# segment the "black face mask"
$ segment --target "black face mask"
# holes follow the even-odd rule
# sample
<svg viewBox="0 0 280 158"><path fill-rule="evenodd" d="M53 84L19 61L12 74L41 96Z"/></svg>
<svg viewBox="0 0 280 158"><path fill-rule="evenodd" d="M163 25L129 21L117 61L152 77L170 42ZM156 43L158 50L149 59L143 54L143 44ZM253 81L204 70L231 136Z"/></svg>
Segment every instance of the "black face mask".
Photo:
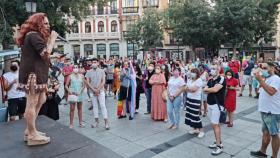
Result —
<svg viewBox="0 0 280 158"><path fill-rule="evenodd" d="M13 71L14 72L18 70L17 66L12 66L10 67L11 71Z"/></svg>

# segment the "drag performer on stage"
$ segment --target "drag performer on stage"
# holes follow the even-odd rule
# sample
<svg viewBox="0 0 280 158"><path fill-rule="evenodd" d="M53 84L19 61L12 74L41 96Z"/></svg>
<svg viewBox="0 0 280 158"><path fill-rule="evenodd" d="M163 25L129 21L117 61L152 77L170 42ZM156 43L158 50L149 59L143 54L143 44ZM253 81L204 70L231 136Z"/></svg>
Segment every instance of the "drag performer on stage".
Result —
<svg viewBox="0 0 280 158"><path fill-rule="evenodd" d="M19 83L18 88L26 92L26 96L27 100L26 106L25 115L27 126L26 130L24 132L24 139L29 146L46 144L50 142L50 137L46 136L46 133L43 133L37 130L35 126L35 122L41 107L45 103L46 99L49 66L50 64L50 55L54 46L55 41L58 35L55 31L50 32L50 27L48 19L45 13L36 13L29 17L21 27L20 30L20 34L17 39L17 43L21 48L22 51L21 56L21 63L19 73Z"/></svg>

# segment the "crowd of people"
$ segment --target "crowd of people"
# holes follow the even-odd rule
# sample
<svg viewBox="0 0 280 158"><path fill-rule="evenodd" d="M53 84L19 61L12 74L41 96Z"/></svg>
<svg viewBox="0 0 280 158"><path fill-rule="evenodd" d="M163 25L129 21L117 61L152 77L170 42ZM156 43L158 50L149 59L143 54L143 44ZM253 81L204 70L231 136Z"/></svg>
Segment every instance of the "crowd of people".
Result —
<svg viewBox="0 0 280 158"><path fill-rule="evenodd" d="M269 96L271 91L275 90L278 98L280 88L279 83L274 83L280 79L276 75L271 80L272 72L272 67L278 67L270 63L278 64L274 62L265 63L260 60L255 62L250 56L241 62L234 59L228 62L226 58L215 58L211 61L200 61L198 58L195 62L189 61L186 65L183 61L177 60L169 61L165 59L147 59L141 62L138 60L131 60L127 58L121 59L111 59L107 60L94 58L87 59L83 62L74 64L70 58L60 57L56 57L52 59L49 76L47 99L39 113L47 116L55 120L59 120L59 103L64 99L70 104L69 121L69 127L74 128L73 122L75 109L77 107L80 128L85 127L82 115L83 101L87 99L92 104L88 109L93 111L95 120L91 125L92 128L98 128L99 124L99 106L105 123L105 129L110 130L106 102L106 98L111 96L119 102L117 116L120 120L127 117L132 121L139 112L140 105L140 95L145 93L146 99L145 115L150 115L151 120L169 122L168 129L175 129L179 128L180 122L180 115L182 108L185 112L184 123L192 128L188 133L203 139L205 135L203 128L203 123L201 118L209 115L215 136L215 142L208 147L214 149L211 154L218 155L223 152L223 147L221 139L221 123L227 124L229 128L234 126L234 113L236 109L236 104L237 94L240 88L239 97L243 96L244 86L249 85L249 97L253 96L253 87L254 89L254 98L265 97L261 92L268 88ZM11 64L11 71L4 74L5 82L5 89L7 92L10 121L14 121L16 116L23 119L25 104L25 94L17 89L16 85L18 77L19 61L13 61ZM64 76L64 95L61 99L57 93L61 84L58 79L60 75ZM227 111L227 121L221 121L221 111ZM263 147L260 151L250 153L253 154L265 154ZM279 111L279 104L271 111L267 110L271 113ZM272 90L265 86L270 83L275 84ZM265 126L269 131L277 132L266 124ZM274 121L279 122L280 118L276 117ZM274 99L273 105L280 101ZM266 133L264 137L268 137L270 133ZM263 113L261 107L262 117L266 117ZM278 69L274 69L276 74ZM88 93L83 93L85 89Z"/></svg>
<svg viewBox="0 0 280 158"><path fill-rule="evenodd" d="M61 56L52 58L52 51L58 34L54 31L50 31L50 25L45 13L35 13L22 24L19 36L16 40L22 51L20 61L11 61L10 72L5 72L1 77L2 99L7 99L9 116L9 121L25 118L27 126L24 132L24 140L30 146L46 144L50 142L50 137L45 133L37 130L35 122L38 115L43 114L54 120L59 120L59 105L64 98L69 106L69 128L74 128L74 118L76 106L78 111L79 127L84 129L83 112L84 100L88 99L92 106L88 109L94 111L94 121L91 125L92 128L99 128L99 106L105 123L105 130L110 130L108 113L106 105L106 97L114 96L117 101L117 118L122 119L129 118L129 120L138 119L134 116L139 113L139 108L145 108L145 114L155 121L169 122L168 129L175 130L180 127L180 114L183 108L185 114L184 123L192 128L188 134L195 135L199 138L205 137L204 128L202 117L209 116L215 137L215 141L208 147L213 149L212 154L217 156L223 152L223 146L221 136L221 124L227 124L228 129L234 126L234 115L238 90L241 86L239 97L243 97L245 86L249 85L249 97L253 97L253 88L255 92L254 97L258 99L258 110L261 115L263 134L261 148L257 151L251 151L251 155L257 157L267 157L266 153L268 145L272 143L272 158L276 158L279 150L280 96L280 70L279 66L280 58L275 63L271 59L267 62L249 57L240 61L234 58L229 61L226 57L216 57L211 60L200 60L199 58L195 61L189 60L187 64L180 60L173 60L161 58L148 58L142 61L125 58L107 60L94 58L79 62L73 63L71 59ZM146 107L140 106L140 96L145 93L146 99ZM58 92L62 84L64 88L64 95L61 99ZM61 74L64 78L63 84L58 80ZM84 90L88 90L85 97Z"/></svg>

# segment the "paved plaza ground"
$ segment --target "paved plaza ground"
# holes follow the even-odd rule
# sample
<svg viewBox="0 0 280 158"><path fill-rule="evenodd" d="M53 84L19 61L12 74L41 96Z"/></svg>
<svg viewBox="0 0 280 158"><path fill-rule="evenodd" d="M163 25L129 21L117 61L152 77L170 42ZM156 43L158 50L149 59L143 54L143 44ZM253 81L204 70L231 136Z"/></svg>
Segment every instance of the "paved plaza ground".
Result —
<svg viewBox="0 0 280 158"><path fill-rule="evenodd" d="M87 110L90 104L87 100L87 95L85 95L83 118L86 126L85 128L78 128L78 122L77 113L75 113L75 125L73 130L75 130L100 144L110 149L123 157L142 158L169 158L174 157L183 158L192 158L213 157L209 148L208 145L214 142L214 135L208 118L203 118L203 124L206 135L205 137L200 139L192 135L187 134L191 127L187 127L184 123L184 116L185 112L181 110L181 117L180 128L176 130L167 129L168 123L152 121L149 115L143 115L146 110L146 99L145 95L141 95L140 109L140 113L136 115L135 119L131 121L124 119L119 120L116 115L116 101L111 97L107 97L106 104L109 115L111 129L107 131L104 127L104 122L101 118L100 126L97 129L90 126L94 119L92 111ZM235 116L234 126L231 128L226 127L226 125L222 125L222 139L224 147L224 153L215 157L224 158L228 158L232 157L241 158L250 158L249 150L258 150L261 144L261 129L260 116L257 110L257 99L249 98L247 92L241 98L237 97L237 108ZM69 125L69 105L62 105L60 107L60 118L59 122L67 126ZM268 154L271 155L271 147L269 147Z"/></svg>

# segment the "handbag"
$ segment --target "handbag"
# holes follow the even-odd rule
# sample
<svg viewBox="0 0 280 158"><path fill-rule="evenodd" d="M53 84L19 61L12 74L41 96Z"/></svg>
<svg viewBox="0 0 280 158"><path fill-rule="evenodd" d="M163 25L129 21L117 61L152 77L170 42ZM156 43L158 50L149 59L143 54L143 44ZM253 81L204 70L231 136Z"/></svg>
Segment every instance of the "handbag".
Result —
<svg viewBox="0 0 280 158"><path fill-rule="evenodd" d="M60 104L61 100L62 100L60 96L56 93L54 95L54 100L56 104Z"/></svg>
<svg viewBox="0 0 280 158"><path fill-rule="evenodd" d="M74 95L68 95L68 102L71 103L77 103L78 101L78 96Z"/></svg>
<svg viewBox="0 0 280 158"><path fill-rule="evenodd" d="M0 122L7 122L8 116L8 110L6 106L2 105L0 107Z"/></svg>
<svg viewBox="0 0 280 158"><path fill-rule="evenodd" d="M220 116L219 121L221 123L225 123L227 118L227 112L225 108L224 109L224 110L221 109L221 105L219 103L216 95L214 95L216 102L218 106L220 112Z"/></svg>

